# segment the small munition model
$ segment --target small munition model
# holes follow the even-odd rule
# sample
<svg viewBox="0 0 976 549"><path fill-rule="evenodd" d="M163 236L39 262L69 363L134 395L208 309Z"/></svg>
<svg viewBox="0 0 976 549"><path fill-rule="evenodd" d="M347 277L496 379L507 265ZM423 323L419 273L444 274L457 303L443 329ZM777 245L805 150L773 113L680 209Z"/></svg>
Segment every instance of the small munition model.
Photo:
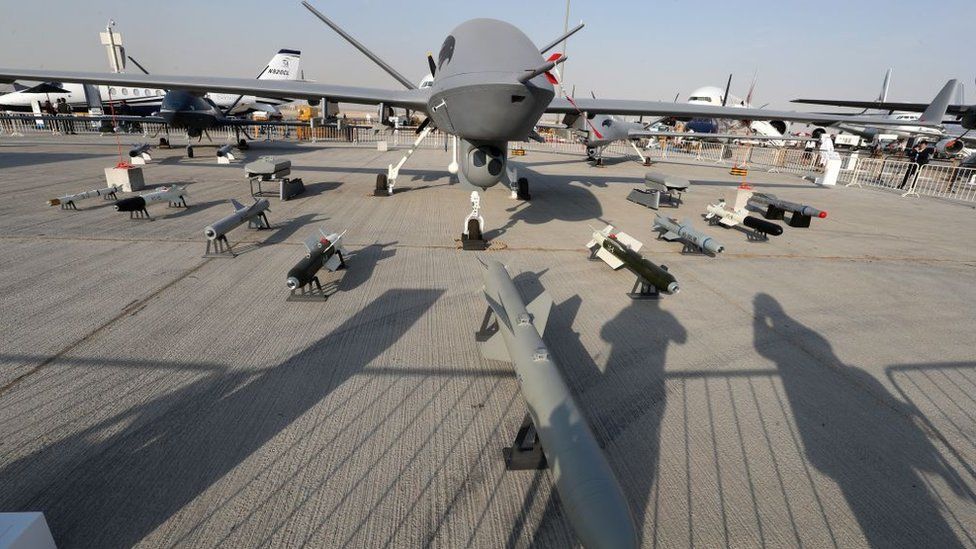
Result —
<svg viewBox="0 0 976 549"><path fill-rule="evenodd" d="M101 189L95 189L76 194L63 196L59 198L51 199L47 201L48 206L56 206L60 205L62 209L77 209L75 202L81 200L101 196L107 199L117 199L116 193L122 189L115 185Z"/></svg>
<svg viewBox="0 0 976 549"><path fill-rule="evenodd" d="M203 232L208 240L206 254L207 256L211 255L211 246L217 255L228 253L233 257L234 254L226 238L227 233L246 222L251 227L262 229L267 229L271 228L265 212L269 210L270 202L265 199L255 199L254 203L249 206L245 206L234 199L229 200L234 208L233 213L206 227Z"/></svg>
<svg viewBox="0 0 976 549"><path fill-rule="evenodd" d="M137 216L143 216L151 219L146 208L150 204L160 202L167 202L170 206L178 207L182 204L183 207L188 207L186 200L188 193L185 185L174 185L134 197L123 199L115 203L115 207L116 211L125 212L130 212L130 218Z"/></svg>
<svg viewBox="0 0 976 549"><path fill-rule="evenodd" d="M216 154L219 164L229 164L231 161L236 160L236 156L234 154L234 144L225 144L217 149Z"/></svg>
<svg viewBox="0 0 976 549"><path fill-rule="evenodd" d="M689 248L695 248L705 253L714 254L721 253L725 248L714 239L694 229L689 220L685 220L679 223L676 219L667 218L657 214L655 218L654 225L655 230L659 231L659 237L669 241L682 240L686 246L686 250L690 251Z"/></svg>
<svg viewBox="0 0 976 549"><path fill-rule="evenodd" d="M149 144L135 144L129 151L130 161L134 164L143 165L152 160L150 153L151 147Z"/></svg>
<svg viewBox="0 0 976 549"><path fill-rule="evenodd" d="M325 298L321 285L316 274L323 266L330 271L335 271L346 265L344 257L346 253L339 243L344 234L329 233L320 228L318 233L312 235L305 240L306 254L287 274L286 285L292 291L289 300L304 300L310 298L320 300ZM314 284L317 290L317 294L308 287ZM295 294L296 290L300 290L301 294Z"/></svg>
<svg viewBox="0 0 976 549"><path fill-rule="evenodd" d="M543 339L552 301L545 291L526 307L507 269L499 261L482 261L485 299L496 319L497 330L481 346L482 353L489 359L513 363L532 425L523 428L506 458L510 465L513 454L526 450L520 439L533 432L532 443L540 443L546 461L551 468L554 484L571 525L583 546L588 548L607 547L632 548L637 546L636 527L623 491Z"/></svg>
<svg viewBox="0 0 976 549"><path fill-rule="evenodd" d="M765 209L763 214L766 219L780 220L785 219L785 212L791 212L790 219L788 223L791 227L809 227L812 217L827 218L827 212L809 206L783 200L770 193L762 193L754 192L749 199L749 203L758 208Z"/></svg>
<svg viewBox="0 0 976 549"><path fill-rule="evenodd" d="M637 278L634 291L630 295L634 298L644 298L657 297L659 293L672 294L678 293L680 289L679 285L674 276L670 274L665 266L659 266L648 260L639 253L642 243L623 232L614 232L613 225L609 225L601 231L593 231L592 240L586 245L593 253L592 257L600 258L615 270L625 267L633 273Z"/></svg>
<svg viewBox="0 0 976 549"><path fill-rule="evenodd" d="M716 222L727 227L741 225L753 230L756 237L765 239L767 235L781 235L783 231L782 227L777 224L747 214L746 205L753 192L747 187L738 187L734 204L731 208L723 197L717 203L707 205L705 218L711 222Z"/></svg>

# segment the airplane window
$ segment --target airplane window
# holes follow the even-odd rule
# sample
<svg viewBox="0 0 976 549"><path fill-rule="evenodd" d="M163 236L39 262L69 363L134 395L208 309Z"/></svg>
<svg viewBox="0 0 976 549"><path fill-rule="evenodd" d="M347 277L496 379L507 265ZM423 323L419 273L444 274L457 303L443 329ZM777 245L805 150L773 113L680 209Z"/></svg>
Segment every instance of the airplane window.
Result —
<svg viewBox="0 0 976 549"><path fill-rule="evenodd" d="M158 96L162 96L163 94L162 90L156 90L156 95Z"/></svg>
<svg viewBox="0 0 976 549"><path fill-rule="evenodd" d="M608 118L603 121L601 125L608 128L612 126L612 120Z"/></svg>
<svg viewBox="0 0 976 549"><path fill-rule="evenodd" d="M126 88L122 88L122 95L128 95L128 89Z"/></svg>
<svg viewBox="0 0 976 549"><path fill-rule="evenodd" d="M697 96L695 97L691 97L690 96L689 101L696 101L709 102L709 103L712 101L710 97L704 96Z"/></svg>
<svg viewBox="0 0 976 549"><path fill-rule="evenodd" d="M116 88L112 87L108 89L110 90L109 91L110 95L115 95L117 92Z"/></svg>
<svg viewBox="0 0 976 549"><path fill-rule="evenodd" d="M139 96L140 94L140 90L138 89L133 89L133 95L135 96Z"/></svg>
<svg viewBox="0 0 976 549"><path fill-rule="evenodd" d="M152 95L152 91L148 89L146 89L144 94L145 96L149 96Z"/></svg>

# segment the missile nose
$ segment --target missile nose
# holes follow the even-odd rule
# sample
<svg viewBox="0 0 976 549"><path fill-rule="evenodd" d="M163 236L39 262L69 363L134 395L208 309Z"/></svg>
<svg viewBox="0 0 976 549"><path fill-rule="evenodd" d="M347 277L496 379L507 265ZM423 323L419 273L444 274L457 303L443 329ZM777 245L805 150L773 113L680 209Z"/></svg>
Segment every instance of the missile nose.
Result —
<svg viewBox="0 0 976 549"><path fill-rule="evenodd" d="M677 282L673 282L668 285L666 292L670 295L676 294L679 293L680 289L679 285Z"/></svg>
<svg viewBox="0 0 976 549"><path fill-rule="evenodd" d="M286 281L286 283L287 287L291 290L293 290L297 289L300 285L298 280L294 277L288 277Z"/></svg>
<svg viewBox="0 0 976 549"><path fill-rule="evenodd" d="M205 230L205 235L208 239L212 240L216 238L216 232L213 228L209 227L208 226Z"/></svg>

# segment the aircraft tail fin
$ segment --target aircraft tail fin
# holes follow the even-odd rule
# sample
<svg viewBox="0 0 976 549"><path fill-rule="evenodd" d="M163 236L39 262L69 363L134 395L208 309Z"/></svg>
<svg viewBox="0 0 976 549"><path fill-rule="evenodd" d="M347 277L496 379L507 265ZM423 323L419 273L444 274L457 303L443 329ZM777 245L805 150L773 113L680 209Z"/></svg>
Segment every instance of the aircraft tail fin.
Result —
<svg viewBox="0 0 976 549"><path fill-rule="evenodd" d="M919 122L937 123L941 123L948 107L951 98L958 84L957 80L953 79L948 81L936 97L919 118Z"/></svg>
<svg viewBox="0 0 976 549"><path fill-rule="evenodd" d="M257 79L262 80L299 80L301 76L300 62L301 60L301 52L296 50L281 49L271 60L265 69Z"/></svg>
<svg viewBox="0 0 976 549"><path fill-rule="evenodd" d="M882 88L877 100L882 103L886 102L888 94L892 69L888 67L883 81Z"/></svg>

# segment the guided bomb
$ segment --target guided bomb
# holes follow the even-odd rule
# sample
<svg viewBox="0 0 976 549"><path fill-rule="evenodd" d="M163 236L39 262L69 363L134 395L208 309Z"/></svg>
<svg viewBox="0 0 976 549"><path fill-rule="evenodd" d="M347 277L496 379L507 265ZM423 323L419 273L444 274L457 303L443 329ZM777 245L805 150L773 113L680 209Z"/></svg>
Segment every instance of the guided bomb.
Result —
<svg viewBox="0 0 976 549"><path fill-rule="evenodd" d="M702 251L707 253L716 254L721 253L725 248L714 239L694 229L691 225L690 220L686 220L680 223L673 219L667 218L657 214L654 223L655 229L661 232L661 238L670 241L679 240L683 240Z"/></svg>
<svg viewBox="0 0 976 549"><path fill-rule="evenodd" d="M637 276L639 280L651 285L659 292L670 294L677 294L680 290L680 286L674 276L668 272L667 268L657 265L643 257L639 252L643 243L622 232L613 232L613 226L608 225L604 230L593 232L593 236L587 247L593 251L595 256L601 259L615 270L625 267Z"/></svg>
<svg viewBox="0 0 976 549"><path fill-rule="evenodd" d="M730 208L725 198L721 198L717 203L707 205L705 219L730 227L741 225L752 229L759 235L781 235L783 231L782 227L777 224L756 217L748 216L746 206L753 193L749 186L739 186L735 191L734 204Z"/></svg>
<svg viewBox="0 0 976 549"><path fill-rule="evenodd" d="M254 200L256 201L249 206L245 206L232 198L230 201L233 206L235 211L231 214L206 227L204 231L206 238L212 241L224 236L232 230L245 223L259 224L260 220L264 222L265 228L270 228L265 212L269 210L270 204L267 199Z"/></svg>
<svg viewBox="0 0 976 549"><path fill-rule="evenodd" d="M316 274L323 266L330 271L334 271L345 265L344 259L345 251L339 244L345 233L327 233L321 228L318 234L314 234L305 239L306 255L287 273L286 284L289 289L294 291L314 283L321 290Z"/></svg>
<svg viewBox="0 0 976 549"><path fill-rule="evenodd" d="M546 459L551 467L554 484L571 525L584 547L637 547L637 531L626 497L584 416L566 384L560 370L542 337L553 302L546 292L526 306L506 268L497 261L483 262L484 295L497 320L498 329L480 348L487 359L511 362L517 374L522 395Z"/></svg>
<svg viewBox="0 0 976 549"><path fill-rule="evenodd" d="M188 207L186 200L188 193L185 185L172 185L174 186L164 187L158 190L138 196L117 201L115 204L116 211L125 212L130 212L130 218L135 213L141 213L148 217L150 217L146 208L151 203L166 202L172 206L179 206Z"/></svg>

